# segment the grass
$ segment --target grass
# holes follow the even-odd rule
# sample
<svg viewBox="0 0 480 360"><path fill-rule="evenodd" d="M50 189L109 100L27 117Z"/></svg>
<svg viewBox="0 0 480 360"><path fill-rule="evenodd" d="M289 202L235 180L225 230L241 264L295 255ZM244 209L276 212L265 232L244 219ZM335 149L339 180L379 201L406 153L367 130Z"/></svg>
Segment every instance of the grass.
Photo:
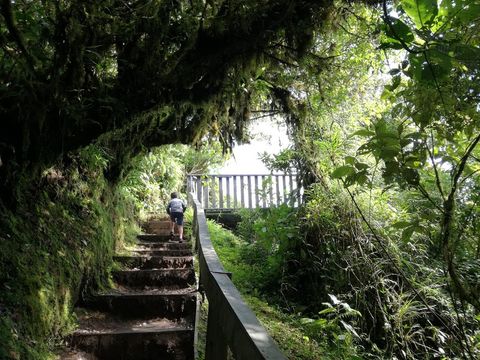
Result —
<svg viewBox="0 0 480 360"><path fill-rule="evenodd" d="M308 360L327 359L360 359L355 354L354 348L347 342L338 344L338 338L343 339L342 335L333 339L324 335L323 329L314 329L302 318L301 314L289 313L282 310L275 302L275 297L265 293L255 284L261 284L265 282L264 276L268 276L268 269L253 262L246 261L245 254L251 253L244 250L251 245L213 221L208 221L208 227L212 242L226 270L232 272L232 279L246 302L256 315L259 320L279 346L288 359ZM326 319L325 328L331 325ZM267 297L273 300L266 301Z"/></svg>

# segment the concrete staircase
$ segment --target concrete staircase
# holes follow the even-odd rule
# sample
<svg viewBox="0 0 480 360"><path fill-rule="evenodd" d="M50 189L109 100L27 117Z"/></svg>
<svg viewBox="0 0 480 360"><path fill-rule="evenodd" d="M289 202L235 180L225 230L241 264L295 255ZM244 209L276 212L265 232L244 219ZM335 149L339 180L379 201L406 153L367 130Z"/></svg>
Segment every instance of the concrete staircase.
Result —
<svg viewBox="0 0 480 360"><path fill-rule="evenodd" d="M78 309L79 326L70 339L70 350L64 353L60 358L72 360L88 359L143 360L159 359L185 360L194 359L194 330L197 299L191 247L189 242L180 243L176 237L172 240L169 234L169 220L151 220L146 227L147 234L139 235L136 246L131 255L126 256L122 255L115 258L121 269L112 273L116 287L104 293L99 293L87 301L85 308Z"/></svg>

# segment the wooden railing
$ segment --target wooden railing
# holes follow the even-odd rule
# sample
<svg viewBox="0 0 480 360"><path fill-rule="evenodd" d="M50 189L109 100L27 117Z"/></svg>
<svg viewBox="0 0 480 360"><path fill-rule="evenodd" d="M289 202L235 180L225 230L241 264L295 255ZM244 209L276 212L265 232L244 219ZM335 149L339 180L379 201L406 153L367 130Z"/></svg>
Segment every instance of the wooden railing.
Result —
<svg viewBox="0 0 480 360"><path fill-rule="evenodd" d="M205 356L209 360L224 360L229 358L230 352L235 360L263 360L270 359L287 360L285 357L249 308L242 299L240 294L230 279L231 274L224 269L211 243L204 211L200 203L196 198L196 194L189 193L189 203L194 209L193 232L195 239L195 245L198 252L200 275L200 290L205 292L209 304Z"/></svg>
<svg viewBox="0 0 480 360"><path fill-rule="evenodd" d="M273 174L233 175L211 174L206 175L196 174L189 174L187 177L187 190L194 193L197 199L202 205L204 209L221 209L252 208L263 208L285 204L294 207L299 206L302 201L303 190L296 174Z"/></svg>

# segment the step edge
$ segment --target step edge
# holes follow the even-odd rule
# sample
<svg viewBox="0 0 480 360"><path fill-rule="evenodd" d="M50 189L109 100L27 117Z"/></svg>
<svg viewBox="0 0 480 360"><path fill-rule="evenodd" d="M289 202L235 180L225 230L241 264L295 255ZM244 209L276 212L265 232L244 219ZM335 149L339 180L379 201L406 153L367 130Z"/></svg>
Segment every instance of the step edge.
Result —
<svg viewBox="0 0 480 360"><path fill-rule="evenodd" d="M75 330L70 336L74 337L91 336L108 336L113 335L146 334L165 334L170 333L191 332L195 331L192 324L192 328L185 327L165 328L155 328L134 330L128 329L122 329L118 331L102 331L80 332L83 330Z"/></svg>

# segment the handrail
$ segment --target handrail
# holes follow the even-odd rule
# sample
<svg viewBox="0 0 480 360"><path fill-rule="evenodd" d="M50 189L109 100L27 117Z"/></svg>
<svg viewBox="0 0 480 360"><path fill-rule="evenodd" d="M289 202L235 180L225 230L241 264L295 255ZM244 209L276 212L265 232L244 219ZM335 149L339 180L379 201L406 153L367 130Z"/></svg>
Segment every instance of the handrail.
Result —
<svg viewBox="0 0 480 360"><path fill-rule="evenodd" d="M277 173L273 172L275 173L262 173L242 174L219 174L199 173L188 173L187 176L192 176L196 177L200 176L213 177L228 177L249 176L297 176L297 173Z"/></svg>
<svg viewBox="0 0 480 360"><path fill-rule="evenodd" d="M286 360L286 358L258 320L255 315L242 299L240 293L230 279L231 274L225 270L218 257L211 242L204 211L200 203L193 193L189 193L189 201L194 210L193 231L196 240L195 247L198 252L200 273L200 286L206 294L209 303L205 359L211 360L224 360L228 358L228 350L230 350L236 360L262 360L271 359Z"/></svg>

